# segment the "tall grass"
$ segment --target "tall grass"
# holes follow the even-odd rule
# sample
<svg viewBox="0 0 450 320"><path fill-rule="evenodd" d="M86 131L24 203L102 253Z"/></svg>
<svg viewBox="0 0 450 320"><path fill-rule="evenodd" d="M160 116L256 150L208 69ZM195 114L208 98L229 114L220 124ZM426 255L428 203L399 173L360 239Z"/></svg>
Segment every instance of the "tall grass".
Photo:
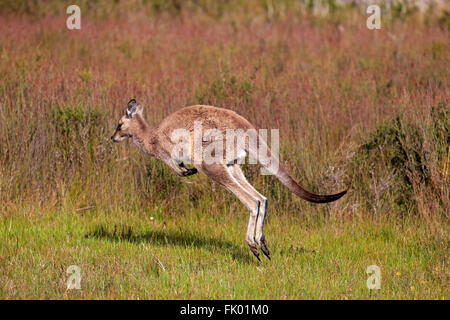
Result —
<svg viewBox="0 0 450 320"><path fill-rule="evenodd" d="M259 127L281 129L282 157L294 175L303 179L305 186L324 193L339 188L343 180L338 177L325 191L317 177L329 175L329 169L343 159L355 137L387 119L406 112L414 118L427 114L432 106L448 103L448 30L437 25L428 26L399 23L388 30L374 32L366 29L364 23L342 21L344 29L328 24L319 25L311 24L312 20L282 19L275 21L254 19L249 25L246 20L222 21L200 14L198 19L168 20L164 18L96 20L84 18L82 31L67 31L62 17L33 21L25 17L2 16L1 29L0 91L3 97L0 112L2 123L0 130L1 191L2 205L7 212L6 203L25 201L38 205L54 205L73 191L80 196L70 197L76 206L100 202L111 204L136 202L134 194L150 193L149 178L167 173L159 163L147 160L128 144L113 146L108 140L128 98L135 97L144 104L146 117L150 123L156 124L165 116L182 106L198 103L206 103L234 109ZM274 186L271 178L257 178L250 169L251 177L265 193ZM370 193L367 183L358 185L357 176L350 172L351 184ZM447 154L444 149L433 161L445 164ZM289 196L288 192L281 187L275 187L282 200ZM184 183L175 183L182 190Z"/></svg>

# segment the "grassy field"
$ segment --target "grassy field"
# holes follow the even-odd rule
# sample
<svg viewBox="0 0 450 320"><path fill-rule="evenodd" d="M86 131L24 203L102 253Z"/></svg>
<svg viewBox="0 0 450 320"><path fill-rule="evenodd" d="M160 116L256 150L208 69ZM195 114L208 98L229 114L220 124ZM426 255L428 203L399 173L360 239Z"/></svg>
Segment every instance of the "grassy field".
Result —
<svg viewBox="0 0 450 320"><path fill-rule="evenodd" d="M271 214L266 233L272 253L272 260L264 259L260 264L251 254L243 240L247 218L240 204L230 199L230 207L222 207L212 212L193 210L169 217L151 208L145 212L121 210L106 212L100 209L80 213L65 207L59 211L35 212L25 209L16 217L2 220L0 232L2 265L1 298L82 299L102 298L113 299L312 299L448 299L448 237L439 226L431 227L417 220L399 221L371 221L367 219L345 219L340 217L304 219L291 215ZM81 267L81 290L66 290L67 269L71 264ZM368 265L378 265L381 271L381 289L369 291L365 284L369 275L365 272Z"/></svg>
<svg viewBox="0 0 450 320"><path fill-rule="evenodd" d="M81 1L82 29L69 31L65 25L65 7L60 1L0 1L0 299L441 299L449 299L450 115L450 70L449 11L436 9L424 12L404 6L394 6L390 12L382 5L382 30L367 30L365 9L354 5L340 6L328 0L326 14L317 12L313 1L133 1L125 2ZM280 158L304 187L320 194L350 188L347 196L329 205L314 205L298 199L272 176L259 176L257 166L245 166L246 176L269 201L269 215L265 231L273 259L255 260L244 240L249 214L236 198L201 175L180 179L158 160L149 159L130 142L113 144L109 139L130 98L136 98L144 107L144 116L153 126L179 107L194 104L210 104L235 110L259 128L280 129ZM368 290L366 268L374 264L381 270L381 289ZM67 290L68 266L81 267L81 290Z"/></svg>

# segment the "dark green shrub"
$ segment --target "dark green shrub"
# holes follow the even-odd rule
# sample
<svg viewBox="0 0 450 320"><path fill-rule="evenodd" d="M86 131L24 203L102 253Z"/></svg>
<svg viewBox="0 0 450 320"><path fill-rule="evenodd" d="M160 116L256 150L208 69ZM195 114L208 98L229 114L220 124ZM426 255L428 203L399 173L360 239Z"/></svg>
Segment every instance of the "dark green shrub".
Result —
<svg viewBox="0 0 450 320"><path fill-rule="evenodd" d="M448 157L450 141L450 107L442 103L437 106L433 107L428 115L424 115L423 121L411 120L406 115L399 115L385 122L360 138L360 142L349 159L347 165L348 182L359 198L361 203L371 210L377 210L390 211L396 209L405 212L413 212L417 211L419 193L416 191L421 190L420 194L423 195L423 191L438 198L439 203L443 205L449 202L446 198L445 185L448 174L443 171Z"/></svg>
<svg viewBox="0 0 450 320"><path fill-rule="evenodd" d="M55 133L51 136L55 139L53 142L57 153L56 155L64 164L80 164L85 161L87 157L94 161L95 155L95 147L102 136L101 132L101 115L99 111L95 109L85 111L78 105L68 105L64 106L58 105L50 110L47 116L48 126Z"/></svg>

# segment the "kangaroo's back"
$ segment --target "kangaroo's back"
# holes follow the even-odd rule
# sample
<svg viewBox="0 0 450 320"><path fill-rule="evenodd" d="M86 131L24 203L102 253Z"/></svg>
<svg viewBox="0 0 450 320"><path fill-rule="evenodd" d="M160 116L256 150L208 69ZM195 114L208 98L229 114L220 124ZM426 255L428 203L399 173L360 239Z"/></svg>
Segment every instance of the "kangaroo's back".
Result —
<svg viewBox="0 0 450 320"><path fill-rule="evenodd" d="M247 130L255 127L250 122L232 110L205 105L195 105L186 107L180 109L166 117L159 125L157 129L160 132L166 135L170 136L171 132L176 129L185 129L189 131L194 131L194 121L200 121L203 129L205 130L214 128L224 132L228 129L240 129Z"/></svg>

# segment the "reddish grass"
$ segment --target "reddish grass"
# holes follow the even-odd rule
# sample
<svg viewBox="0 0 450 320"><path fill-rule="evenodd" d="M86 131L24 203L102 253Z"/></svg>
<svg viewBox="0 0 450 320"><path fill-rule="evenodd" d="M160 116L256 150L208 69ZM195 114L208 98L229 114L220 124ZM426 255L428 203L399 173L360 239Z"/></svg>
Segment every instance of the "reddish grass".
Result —
<svg viewBox="0 0 450 320"><path fill-rule="evenodd" d="M0 15L0 65L2 101L0 107L0 153L2 181L1 196L4 201L33 197L39 203L58 198L58 186L72 185L74 176L90 177L100 175L108 185L114 185L124 168L113 160L131 156L143 160L127 147L112 147L107 140L128 99L135 96L145 107L145 115L150 123L157 124L163 117L185 105L200 103L211 104L235 110L260 128L280 128L283 158L295 174L305 180L307 185L316 185L318 173L337 163L355 136L395 114L406 113L418 118L439 102L448 103L449 90L448 29L436 23L425 25L412 19L405 22L395 21L381 30L368 30L365 26L365 16L354 12L336 21L286 13L282 19L268 19L263 17L229 16L221 19L184 11L175 18L165 14L149 17L140 15L109 19L83 18L81 31L66 30L64 16L40 18L16 15ZM94 122L88 122L91 128L81 128L61 147L60 124L54 123L49 115L56 106L72 108L77 105L90 117L92 112L100 113Z"/></svg>

